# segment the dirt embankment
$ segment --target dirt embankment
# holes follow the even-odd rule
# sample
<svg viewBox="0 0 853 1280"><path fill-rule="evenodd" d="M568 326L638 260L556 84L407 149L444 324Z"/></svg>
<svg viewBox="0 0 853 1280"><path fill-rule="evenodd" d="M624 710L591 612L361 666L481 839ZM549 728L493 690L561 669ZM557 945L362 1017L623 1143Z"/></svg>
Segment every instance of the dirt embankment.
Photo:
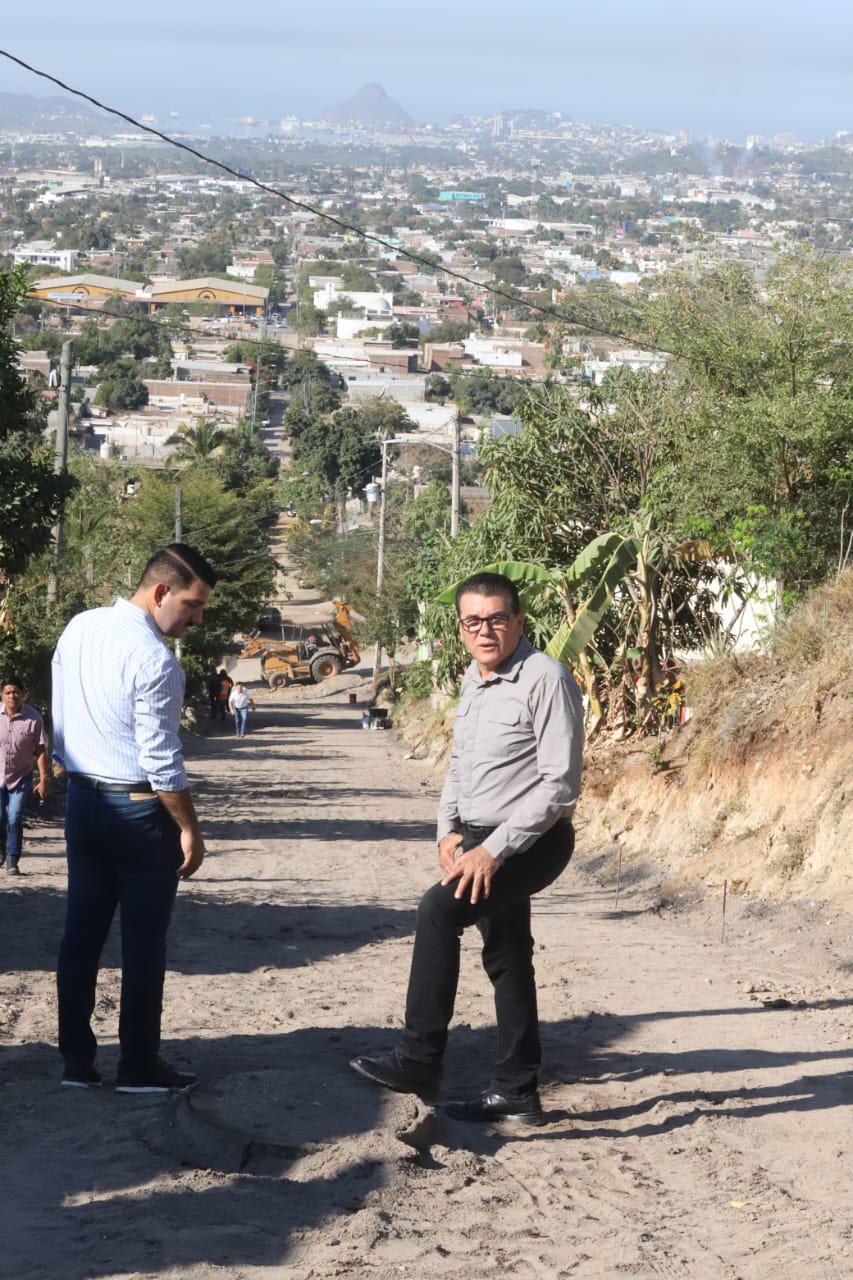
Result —
<svg viewBox="0 0 853 1280"><path fill-rule="evenodd" d="M685 890L699 882L728 883L730 889L769 897L821 899L853 911L853 742L850 695L842 692L806 713L793 675L776 675L765 661L756 672L725 692L694 721L659 744L655 739L618 744L602 743L588 754L582 813L587 822L585 841L615 854L621 846L624 859L656 858L670 868L672 888Z"/></svg>
<svg viewBox="0 0 853 1280"><path fill-rule="evenodd" d="M583 810L588 820L587 838L636 859L652 854L670 867L673 886L728 880L731 889L770 897L826 900L853 911L853 583L853 569L848 569L807 596L771 637L770 653L722 657L688 673L687 692L695 713L689 725L663 741L600 746L590 753Z"/></svg>

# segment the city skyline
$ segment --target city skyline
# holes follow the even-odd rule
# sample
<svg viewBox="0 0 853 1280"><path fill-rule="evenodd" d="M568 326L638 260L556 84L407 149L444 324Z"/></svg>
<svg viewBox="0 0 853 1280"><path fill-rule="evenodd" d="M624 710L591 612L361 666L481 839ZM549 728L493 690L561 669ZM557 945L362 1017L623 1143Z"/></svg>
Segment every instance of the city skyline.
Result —
<svg viewBox="0 0 853 1280"><path fill-rule="evenodd" d="M695 5L685 17L670 0L652 0L638 9L626 0L602 0L596 9L546 0L530 0L520 21L518 5L507 0L470 0L464 8L435 0L425 23L419 10L403 11L384 0L356 6L330 0L310 14L291 5L292 18L271 0L258 0L248 24L225 18L224 9L190 0L173 22L164 0L150 0L145 21L117 16L106 0L88 0L85 13L71 20L58 0L46 0L38 19L16 18L9 51L132 114L152 113L189 130L206 122L223 132L249 116L266 122L292 114L310 119L370 81L378 82L416 121L445 123L455 115L491 115L529 107L555 111L577 120L742 139L748 134L791 133L804 140L820 140L851 126L850 51L853 44L853 12L835 0L817 0L807 11L787 0L760 0L744 8L731 0ZM3 61L0 90L42 96L53 92L47 83Z"/></svg>

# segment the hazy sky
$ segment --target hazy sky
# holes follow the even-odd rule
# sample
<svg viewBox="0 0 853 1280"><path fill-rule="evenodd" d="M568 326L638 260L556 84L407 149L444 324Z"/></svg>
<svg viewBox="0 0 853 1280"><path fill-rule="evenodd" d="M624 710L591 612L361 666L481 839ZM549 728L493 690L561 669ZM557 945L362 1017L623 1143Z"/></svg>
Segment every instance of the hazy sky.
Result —
<svg viewBox="0 0 853 1280"><path fill-rule="evenodd" d="M148 0L137 8L111 0L45 0L27 7L18 0L0 0L0 45L131 113L178 111L181 123L225 122L246 116L276 119L290 113L308 115L352 93L365 81L376 80L417 119L446 120L455 113L486 114L530 105L560 110L578 120L620 122L742 139L748 133L793 132L805 138L821 138L853 124L853 5L847 0L641 0L403 0L255 0L247 5L219 0ZM0 90L47 94L51 87L0 59Z"/></svg>

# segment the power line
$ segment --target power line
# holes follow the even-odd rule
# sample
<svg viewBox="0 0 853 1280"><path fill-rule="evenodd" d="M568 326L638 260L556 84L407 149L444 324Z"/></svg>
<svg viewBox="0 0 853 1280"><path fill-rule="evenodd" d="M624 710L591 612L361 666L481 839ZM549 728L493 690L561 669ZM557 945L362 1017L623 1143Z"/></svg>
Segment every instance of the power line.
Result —
<svg viewBox="0 0 853 1280"><path fill-rule="evenodd" d="M196 148L138 120L122 110L108 105L91 95L28 63L7 50L0 48L0 56L71 94L124 121L142 132L147 133L242 182L247 183L299 209L334 225L344 232L353 234L420 265L486 292L492 296L561 322L584 328L589 332L633 344L647 350L668 354L673 353L636 336L605 328L579 314L573 315L545 305L526 300L498 286L485 285L463 273L402 248L375 234L364 230L260 180L200 151Z"/></svg>

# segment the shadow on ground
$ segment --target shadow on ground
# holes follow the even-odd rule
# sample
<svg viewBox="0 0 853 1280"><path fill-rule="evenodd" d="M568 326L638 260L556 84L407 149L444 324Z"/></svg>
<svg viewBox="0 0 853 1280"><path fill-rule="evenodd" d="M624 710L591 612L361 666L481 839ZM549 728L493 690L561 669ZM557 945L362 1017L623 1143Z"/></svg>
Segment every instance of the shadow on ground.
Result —
<svg viewBox="0 0 853 1280"><path fill-rule="evenodd" d="M175 1063L190 1063L227 1096L227 1078L274 1070L284 1083L283 1095L267 1117L271 1128L281 1134L289 1077L305 1108L316 1106L316 1149L330 1151L330 1173L295 1177L245 1174L195 1183L180 1166L194 1163L190 1148L184 1159L174 1125L175 1102L161 1099L128 1099L109 1090L69 1095L56 1086L54 1051L47 1046L28 1046L18 1051L10 1102L19 1094L53 1115L64 1140L47 1150L27 1144L27 1109L6 1111L1 1131L7 1156L5 1204L13 1227L4 1246L17 1280L35 1280L48 1272L30 1264L34 1236L47 1238L67 1280L140 1272L152 1276L181 1266L281 1266L291 1257L295 1235L324 1221L335 1222L362 1211L367 1193L386 1183L399 1163L418 1159L413 1151L403 1157L383 1131L383 1094L348 1070L351 1056L390 1047L396 1035L386 1027L308 1027L288 1034L171 1039L163 1050ZM551 1081L545 1091L546 1128L503 1133L441 1119L438 1137L442 1147L494 1154L507 1142L620 1140L669 1132L708 1115L767 1116L775 1113L850 1106L851 1070L750 1087L674 1089L616 1107L570 1111L570 1082L636 1081L643 1076L702 1072L773 1071L800 1063L851 1062L853 1050L796 1054L751 1050L622 1055L615 1043L629 1030L634 1044L645 1016L556 1021L544 1027ZM456 1026L445 1071L449 1094L464 1093L488 1080L495 1043L491 1031ZM46 1199L38 1174L44 1160L61 1169L64 1193L58 1203ZM631 1121L657 1108L656 1119L638 1124ZM758 1019L773 1015L752 1008L738 1011ZM440 1156L423 1159L424 1169L440 1167ZM687 1016L715 1016L732 1010L706 1010ZM305 1112L296 1117L304 1136Z"/></svg>
<svg viewBox="0 0 853 1280"><path fill-rule="evenodd" d="M369 903L332 906L310 904L285 905L247 900L229 892L218 894L195 892L189 884L180 889L168 946L168 970L182 974L248 973L260 968L290 969L311 964L328 957L349 953L388 937L401 937L413 932L416 906L392 908ZM7 913L3 928L3 947L8 967L23 971L54 969L64 922L65 892L21 878L16 885L16 909ZM102 967L117 967L120 963L119 919L118 912L102 958Z"/></svg>

